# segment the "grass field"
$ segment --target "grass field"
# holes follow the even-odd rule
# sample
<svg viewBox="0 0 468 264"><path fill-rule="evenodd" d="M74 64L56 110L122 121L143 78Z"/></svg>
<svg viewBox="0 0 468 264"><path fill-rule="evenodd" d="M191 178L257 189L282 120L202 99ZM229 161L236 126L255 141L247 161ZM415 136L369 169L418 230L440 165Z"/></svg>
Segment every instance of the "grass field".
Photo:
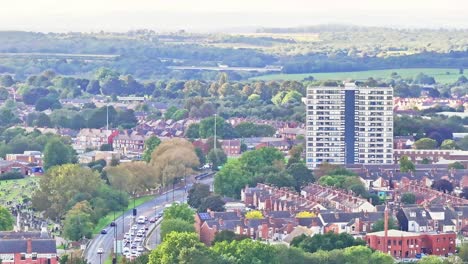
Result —
<svg viewBox="0 0 468 264"><path fill-rule="evenodd" d="M110 224L114 219L114 212L110 212L110 213L105 216L105 217L101 218L95 227L93 231L93 234L99 234L102 229ZM136 207L148 201L152 200L155 196L146 196L138 198L135 201L135 205ZM132 209L133 207L133 199L129 199L129 204L126 211ZM119 212L115 212L115 217L117 218L121 216L122 215L122 211L117 211Z"/></svg>
<svg viewBox="0 0 468 264"><path fill-rule="evenodd" d="M11 180L0 181L0 206L6 206L7 201L11 201L14 203L22 203L24 199L30 199L33 192L36 188L38 183L39 178L35 177L28 177L23 179Z"/></svg>
<svg viewBox="0 0 468 264"><path fill-rule="evenodd" d="M302 80L307 77L312 76L317 80L367 80L369 77L386 79L390 78L392 72L396 72L403 78L411 78L422 72L427 75L434 77L437 83L453 83L461 76L458 69L436 68L403 68L401 69L373 70L369 71L343 72L319 73L291 74L278 74L264 75L252 78L250 79L267 81L274 80Z"/></svg>

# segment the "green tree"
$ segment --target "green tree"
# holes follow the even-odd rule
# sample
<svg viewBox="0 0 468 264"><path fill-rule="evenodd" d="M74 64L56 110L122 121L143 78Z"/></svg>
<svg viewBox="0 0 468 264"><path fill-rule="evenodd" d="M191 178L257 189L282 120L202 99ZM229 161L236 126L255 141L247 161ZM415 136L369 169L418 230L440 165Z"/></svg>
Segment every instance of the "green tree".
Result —
<svg viewBox="0 0 468 264"><path fill-rule="evenodd" d="M415 204L416 200L416 196L412 193L403 193L401 198L401 202L405 204Z"/></svg>
<svg viewBox="0 0 468 264"><path fill-rule="evenodd" d="M225 206L225 203L221 197L222 196L216 195L211 195L207 197L206 197L201 200L201 203L198 209L199 212L205 212L209 209L212 211L220 212L225 211L224 204Z"/></svg>
<svg viewBox="0 0 468 264"><path fill-rule="evenodd" d="M199 129L200 131L200 124L196 123L189 125L185 132L185 137L192 139L200 138Z"/></svg>
<svg viewBox="0 0 468 264"><path fill-rule="evenodd" d="M13 229L14 221L13 217L9 210L1 206L0 207L0 231L8 231Z"/></svg>
<svg viewBox="0 0 468 264"><path fill-rule="evenodd" d="M219 167L223 166L227 161L227 156L222 149L216 148L218 149L211 149L208 154L207 156L207 160L212 164L212 168L215 170L219 170Z"/></svg>
<svg viewBox="0 0 468 264"><path fill-rule="evenodd" d="M454 168L452 169L460 170L465 169L464 165L461 163L457 161L458 162L450 163L448 166L449 169Z"/></svg>
<svg viewBox="0 0 468 264"><path fill-rule="evenodd" d="M238 235L232 231L230 230L223 230L217 233L216 234L213 241L212 240L212 245L216 244L216 243L225 241L230 242L236 240L248 239L248 237L243 235Z"/></svg>
<svg viewBox="0 0 468 264"><path fill-rule="evenodd" d="M468 243L463 243L460 247L459 253L458 255L462 260L463 262L467 262L468 260Z"/></svg>
<svg viewBox="0 0 468 264"><path fill-rule="evenodd" d="M167 119L172 119L172 117L174 114L178 109L177 107L173 106L172 106L168 108L164 114L164 118Z"/></svg>
<svg viewBox="0 0 468 264"><path fill-rule="evenodd" d="M291 242L291 246L300 248L306 252L313 253L322 250L330 251L330 250L347 248L352 246L365 245L365 241L361 239L355 239L350 235L346 233L337 234L332 232L329 232L325 234L317 234L311 237L310 236L302 235L294 238Z"/></svg>
<svg viewBox="0 0 468 264"><path fill-rule="evenodd" d="M93 225L91 220L92 210L90 205L87 201L83 201L74 205L68 212L65 217L64 226L63 228L64 236L70 240L77 241L85 237L87 238L91 238Z"/></svg>
<svg viewBox="0 0 468 264"><path fill-rule="evenodd" d="M32 205L36 210L44 212L46 217L49 217L53 219L60 219L67 211L69 209L78 202L98 196L99 187L103 184L98 173L89 168L74 164L66 164L59 166L55 166L48 170L39 180L39 188L33 193L32 200Z"/></svg>
<svg viewBox="0 0 468 264"><path fill-rule="evenodd" d="M435 149L437 146L437 141L433 139L429 138L422 138L413 143L413 147L417 149Z"/></svg>
<svg viewBox="0 0 468 264"><path fill-rule="evenodd" d="M201 204L203 198L209 197L210 193L210 188L208 184L195 183L189 191L188 190L187 203L193 208L199 208Z"/></svg>
<svg viewBox="0 0 468 264"><path fill-rule="evenodd" d="M380 219L373 224L372 228L372 232L384 231L384 220L382 219ZM389 217L388 224L388 229L399 229L398 223L391 217Z"/></svg>
<svg viewBox="0 0 468 264"><path fill-rule="evenodd" d="M156 147L161 143L161 141L158 137L154 136L152 136L146 140L144 145L143 160L147 162L150 162L151 158L151 155Z"/></svg>
<svg viewBox="0 0 468 264"><path fill-rule="evenodd" d="M227 162L219 172L215 175L214 182L214 189L216 193L224 195L229 197L240 198L240 193L241 189L245 187L245 185L252 182L252 174L249 172L241 170L242 164L239 159L232 159Z"/></svg>
<svg viewBox="0 0 468 264"><path fill-rule="evenodd" d="M180 219L189 223L192 224L195 222L194 217L194 211L187 205L189 204L179 204L173 203L172 205L164 210L164 218L165 220L174 219Z"/></svg>
<svg viewBox="0 0 468 264"><path fill-rule="evenodd" d="M202 165L206 164L206 157L201 148L195 147L195 152L199 160L199 164Z"/></svg>
<svg viewBox="0 0 468 264"><path fill-rule="evenodd" d="M9 98L9 94L8 90L4 88L0 88L0 100L7 100Z"/></svg>
<svg viewBox="0 0 468 264"><path fill-rule="evenodd" d="M369 260L372 254L372 250L368 247L364 246L355 246L353 247L349 247L344 249L344 254L347 260L347 262L352 263L360 263L367 262L364 260Z"/></svg>
<svg viewBox="0 0 468 264"><path fill-rule="evenodd" d="M11 75L0 75L0 86L7 87L11 87L15 82L12 77Z"/></svg>
<svg viewBox="0 0 468 264"><path fill-rule="evenodd" d="M307 167L304 163L300 162L301 163L295 163L289 164L289 165L286 170L288 174L289 174L294 178L295 184L295 188L298 193L301 189L303 187L310 183L314 182L314 178L311 170L307 168Z"/></svg>
<svg viewBox="0 0 468 264"><path fill-rule="evenodd" d="M215 244L212 248L213 251L218 254L225 258L233 259L235 262L233 263L253 264L258 263L278 263L275 250L272 246L258 241L254 241L250 239L246 239L238 241L235 240L228 243L227 241L220 242Z"/></svg>
<svg viewBox="0 0 468 264"><path fill-rule="evenodd" d="M169 233L174 232L187 232L191 233L196 231L193 224L177 218L175 219L168 219L164 218L161 224L160 231L161 241L165 241L164 240Z"/></svg>
<svg viewBox="0 0 468 264"><path fill-rule="evenodd" d="M64 164L71 163L75 160L75 156L74 151L71 147L64 144L61 140L57 139L52 139L45 145L44 152L44 167L46 170L54 166Z"/></svg>
<svg viewBox="0 0 468 264"><path fill-rule="evenodd" d="M443 141L440 147L442 149L449 149L454 150L452 149L457 149L459 148L455 142L456 141L449 139L447 139Z"/></svg>
<svg viewBox="0 0 468 264"><path fill-rule="evenodd" d="M199 127L199 136L202 138L206 138L213 137L215 129L214 130L215 122L215 117L209 117L202 120L201 121ZM217 137L222 138L223 138L225 131L224 132L225 125L225 121L222 117L216 116L216 131Z"/></svg>
<svg viewBox="0 0 468 264"><path fill-rule="evenodd" d="M415 171L415 165L409 160L408 156L402 156L400 159L399 163L400 165L400 171L403 172Z"/></svg>
<svg viewBox="0 0 468 264"><path fill-rule="evenodd" d="M197 234L195 233L184 232L182 233L173 232L166 235L165 240L154 250L150 253L149 260L149 264L170 264L179 263L179 257L183 251L189 249L194 248L198 250L202 250L207 247L200 242Z"/></svg>
<svg viewBox="0 0 468 264"><path fill-rule="evenodd" d="M438 256L433 255L431 256L424 256L419 262L418 260L418 264L442 264L445 262Z"/></svg>

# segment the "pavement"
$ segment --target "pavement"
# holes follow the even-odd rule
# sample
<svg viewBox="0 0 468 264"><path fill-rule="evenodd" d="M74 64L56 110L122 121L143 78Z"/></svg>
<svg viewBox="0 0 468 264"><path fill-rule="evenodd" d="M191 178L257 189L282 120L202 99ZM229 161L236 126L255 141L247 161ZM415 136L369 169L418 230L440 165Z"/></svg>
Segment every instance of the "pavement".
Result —
<svg viewBox="0 0 468 264"><path fill-rule="evenodd" d="M114 245L115 236L117 236L117 240L122 240L125 233L129 231L132 224L135 221L132 216L132 210L129 210L123 215L115 220L116 228L108 226L104 229L108 230L107 234L100 234L90 241L87 248L84 253L87 263L96 264L102 264L111 255ZM136 207L138 216L146 216L150 218L164 210L165 205L174 201L184 202L186 198L184 187L180 187L173 192L169 190L167 193L157 196L152 200L140 205L141 206ZM151 230L157 227L154 231L150 233L147 239L147 245L151 248L155 248L159 242L159 225L152 224L154 225L149 227ZM209 177L201 180L198 182L211 185L213 181L213 177ZM98 254L98 249L102 249L103 254Z"/></svg>

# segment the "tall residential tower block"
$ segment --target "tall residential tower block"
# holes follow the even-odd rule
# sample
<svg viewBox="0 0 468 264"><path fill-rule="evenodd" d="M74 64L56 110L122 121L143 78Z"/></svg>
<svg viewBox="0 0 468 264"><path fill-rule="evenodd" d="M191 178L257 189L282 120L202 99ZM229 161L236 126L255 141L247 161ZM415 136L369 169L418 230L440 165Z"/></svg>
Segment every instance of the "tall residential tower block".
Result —
<svg viewBox="0 0 468 264"><path fill-rule="evenodd" d="M349 164L393 164L393 87L361 87L351 83L347 83L342 86L334 87L308 87L306 100L307 122L306 140L307 138L306 159L308 168L315 168L323 162L342 165Z"/></svg>

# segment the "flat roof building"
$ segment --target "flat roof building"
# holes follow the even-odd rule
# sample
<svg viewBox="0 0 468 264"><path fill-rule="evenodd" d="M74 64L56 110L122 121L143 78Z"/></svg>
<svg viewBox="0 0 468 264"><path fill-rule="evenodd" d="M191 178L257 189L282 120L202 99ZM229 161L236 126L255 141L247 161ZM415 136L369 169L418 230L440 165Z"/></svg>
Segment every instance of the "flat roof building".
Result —
<svg viewBox="0 0 468 264"><path fill-rule="evenodd" d="M307 142L306 155L306 160L308 168L315 168L322 163L341 164L393 164L393 87L359 87L352 83L348 83L342 86L334 87L307 87L306 112L307 110L306 138Z"/></svg>

